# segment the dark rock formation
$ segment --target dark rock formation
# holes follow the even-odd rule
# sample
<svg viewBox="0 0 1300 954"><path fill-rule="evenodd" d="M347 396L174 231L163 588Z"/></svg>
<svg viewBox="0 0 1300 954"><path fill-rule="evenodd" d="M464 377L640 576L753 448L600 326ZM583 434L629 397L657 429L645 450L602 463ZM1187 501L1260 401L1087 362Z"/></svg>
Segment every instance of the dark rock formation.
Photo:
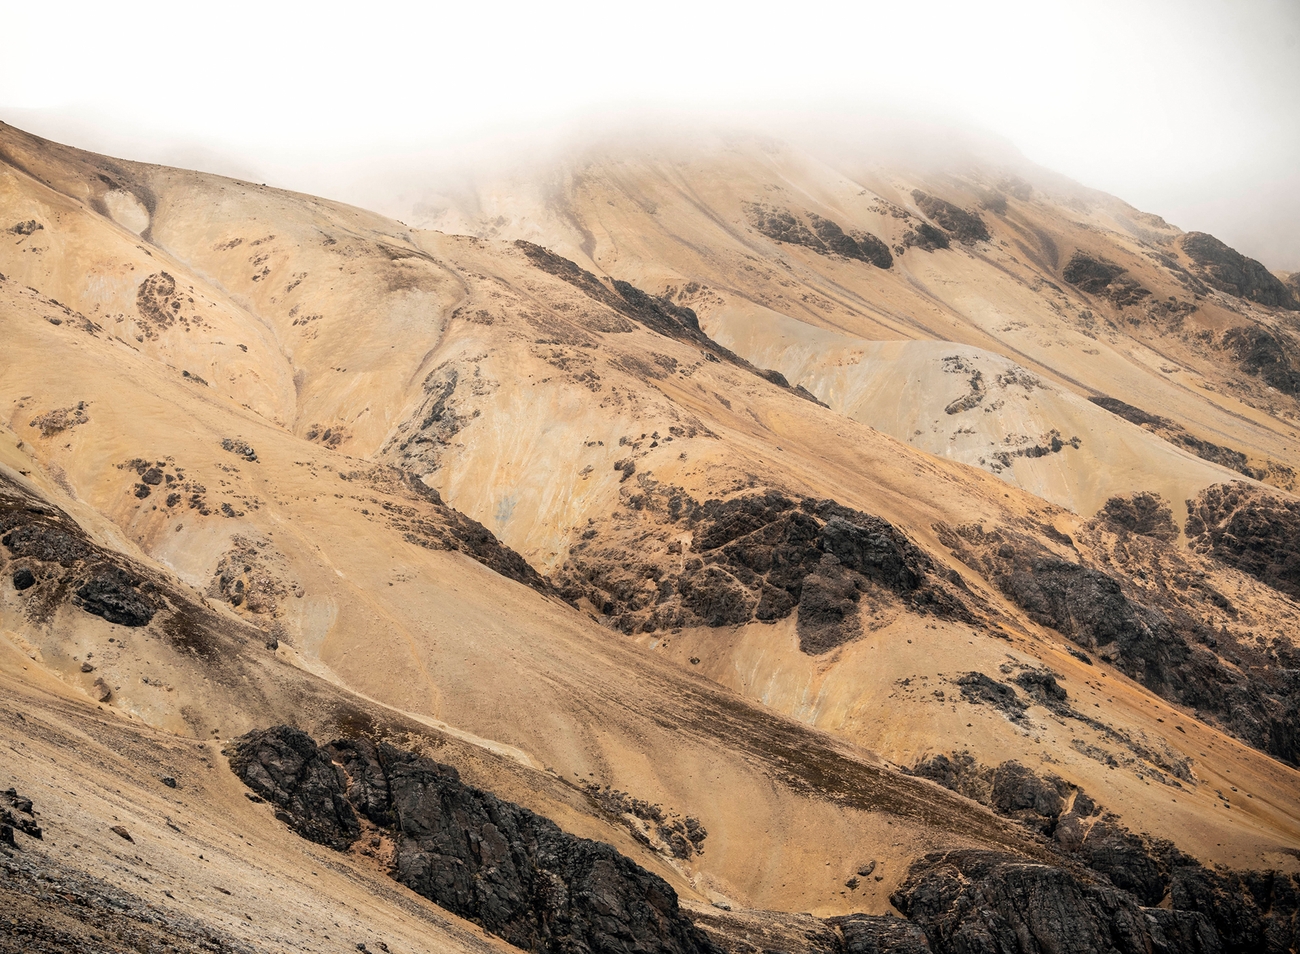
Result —
<svg viewBox="0 0 1300 954"><path fill-rule="evenodd" d="M152 619L157 609L149 599L142 595L139 589L141 580L120 567L106 564L100 564L90 568L86 577L76 589L73 602L85 611L102 617L111 623L134 627L147 625Z"/></svg>
<svg viewBox="0 0 1300 954"><path fill-rule="evenodd" d="M1112 528L1141 535L1167 540L1175 539L1178 531L1172 517L1172 510L1159 494L1147 492L1140 492L1127 496L1116 496L1108 499L1099 514Z"/></svg>
<svg viewBox="0 0 1300 954"><path fill-rule="evenodd" d="M1144 411L1113 397L1101 395L1089 397L1091 402L1161 437L1167 441L1192 453L1201 458L1227 467L1253 479L1262 480L1268 476L1267 471L1249 466L1247 456L1242 452L1195 437L1174 421Z"/></svg>
<svg viewBox="0 0 1300 954"><path fill-rule="evenodd" d="M950 247L950 241L946 233L926 222L919 222L903 236L902 245L906 247L913 247L932 252Z"/></svg>
<svg viewBox="0 0 1300 954"><path fill-rule="evenodd" d="M1294 599L1300 599L1300 502L1273 495L1244 483L1211 485L1198 498L1187 502L1189 515L1185 531L1191 547L1250 575Z"/></svg>
<svg viewBox="0 0 1300 954"><path fill-rule="evenodd" d="M577 264L542 247L521 239L514 242L534 266L567 282L594 300L660 334L673 339L690 342L704 349L710 360L725 361L759 376L764 376L759 369L709 337L699 326L698 318L692 309L677 305L667 298L653 296L624 281L612 280L608 286L593 274L581 268ZM817 403L822 403L804 388L791 388L787 383L786 388L799 396Z"/></svg>
<svg viewBox="0 0 1300 954"><path fill-rule="evenodd" d="M914 189L911 195L924 214L935 222L954 238L965 244L972 244L979 241L988 241L990 236L984 223L978 214L962 209L954 204Z"/></svg>
<svg viewBox="0 0 1300 954"><path fill-rule="evenodd" d="M722 626L783 619L796 612L801 649L813 654L827 651L858 635L861 607L897 600L917 611L947 618L970 619L964 604L940 576L928 555L888 522L827 500L795 500L775 491L698 503L678 491L670 496L665 517L694 531L691 556L670 566L637 566L632 578L624 575L620 566L569 561L557 580L562 594L572 600L587 599L626 633L687 625ZM647 575L656 581L656 589L648 590L643 584Z"/></svg>
<svg viewBox="0 0 1300 954"><path fill-rule="evenodd" d="M837 255L847 258L867 262L884 269L891 268L893 259L887 245L874 235L856 230L846 234L838 223L811 212L806 213L811 228L793 213L756 203L746 203L744 207L749 220L756 230L775 241L804 246L824 255Z"/></svg>
<svg viewBox="0 0 1300 954"><path fill-rule="evenodd" d="M930 954L931 949L924 931L917 925L899 918L861 914L852 914L829 919L829 923L839 928L842 939L842 954Z"/></svg>
<svg viewBox="0 0 1300 954"><path fill-rule="evenodd" d="M230 438L226 438L222 440L222 445L223 450L241 457L245 460L251 462L257 462L258 459L254 449L247 442L240 439Z"/></svg>
<svg viewBox="0 0 1300 954"><path fill-rule="evenodd" d="M1199 717L1214 721L1246 742L1290 764L1300 764L1300 731L1293 729L1295 713L1300 712L1300 683L1285 664L1279 667L1267 657L1222 659L1212 651L1218 635L1182 602L1203 613L1202 597L1217 595L1203 587L1176 598L1166 590L1156 606L1128 594L1119 576L1050 553L1033 539L998 530L987 533L974 526L941 530L941 537L966 564L978 568L1034 622L1056 630L1164 698L1196 710ZM1259 547L1273 546L1271 563L1259 559L1224 534L1218 545L1225 554L1263 572L1271 572L1280 583L1290 578L1286 555L1293 544L1280 542L1291 524L1281 519L1274 530L1260 529ZM1200 526L1212 527L1219 505L1207 504L1206 519L1190 526L1189 537L1195 537ZM1285 643L1275 651L1288 659L1300 656ZM1212 533L1199 545L1214 548Z"/></svg>
<svg viewBox="0 0 1300 954"><path fill-rule="evenodd" d="M891 897L892 904L925 931L932 949L941 954L974 954L978 952L1017 954L1154 954L1180 954L1185 951L1219 952L1224 950L1207 918L1195 911L1170 911L1158 918L1149 916L1132 895L1084 872L1028 861L1006 854L972 849L930 854L913 864L908 876ZM1171 932L1182 943L1171 943Z"/></svg>
<svg viewBox="0 0 1300 954"><path fill-rule="evenodd" d="M35 812L32 800L21 795L13 787L0 793L0 840L12 847L17 847L12 834L15 830L37 840L43 840L43 832L35 819Z"/></svg>
<svg viewBox="0 0 1300 954"><path fill-rule="evenodd" d="M568 835L550 820L462 783L455 769L381 743L361 739L337 742L322 750L301 731L282 726L244 736L231 746L231 767L251 788L284 811L288 822L302 834L342 850L356 839L359 828L353 805L369 823L390 831L396 843L392 876L403 885L524 950L557 954L585 951L633 954L712 954L718 949L683 915L672 887L605 844Z"/></svg>
<svg viewBox="0 0 1300 954"><path fill-rule="evenodd" d="M1222 345L1237 361L1244 372L1262 379L1265 383L1281 392L1293 395L1300 394L1300 372L1293 364L1289 349L1281 334L1269 331L1258 325L1233 327L1223 334Z"/></svg>
<svg viewBox="0 0 1300 954"><path fill-rule="evenodd" d="M12 577L12 583L15 590L20 591L25 590L36 584L36 579L30 568L26 567L19 567L14 570Z"/></svg>
<svg viewBox="0 0 1300 954"><path fill-rule="evenodd" d="M1127 270L1114 263L1093 258L1077 249L1061 273L1064 280L1088 294L1108 299L1118 307L1137 304L1143 299L1150 296L1151 292L1134 280L1122 277Z"/></svg>
<svg viewBox="0 0 1300 954"><path fill-rule="evenodd" d="M278 726L267 730L249 733L233 741L227 753L232 771L253 791L278 809L277 816L303 837L338 850L346 850L360 836L360 825L353 807L344 796L345 784L342 772L305 732L288 726Z"/></svg>
<svg viewBox="0 0 1300 954"><path fill-rule="evenodd" d="M976 672L968 672L955 680L967 702L978 704L989 704L1002 711L1013 721L1023 721L1026 704L1020 700L1016 690L1010 686L997 681L982 673Z"/></svg>
<svg viewBox="0 0 1300 954"><path fill-rule="evenodd" d="M1265 305L1300 311L1300 302L1288 287L1259 262L1243 255L1208 233L1190 232L1181 238L1181 248L1192 261L1199 276L1212 286L1229 294Z"/></svg>

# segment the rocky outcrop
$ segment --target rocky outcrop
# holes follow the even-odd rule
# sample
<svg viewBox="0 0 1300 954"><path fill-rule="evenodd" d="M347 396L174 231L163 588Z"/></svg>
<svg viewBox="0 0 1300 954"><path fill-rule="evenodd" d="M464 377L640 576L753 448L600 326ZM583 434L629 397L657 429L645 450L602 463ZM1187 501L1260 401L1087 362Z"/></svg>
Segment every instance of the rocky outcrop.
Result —
<svg viewBox="0 0 1300 954"><path fill-rule="evenodd" d="M1140 954L1218 953L1225 950L1209 921L1199 912L1182 910L1151 917L1132 895L1084 871L1031 862L1001 853L973 850L929 854L912 865L907 878L890 898L895 906L925 931L932 949L940 954L978 952L1015 952L1019 954Z"/></svg>
<svg viewBox="0 0 1300 954"><path fill-rule="evenodd" d="M978 214L965 210L947 201L927 194L920 190L913 190L912 195L914 200L923 213L935 222L953 238L965 244L973 244L980 241L988 241L990 236L982 219Z"/></svg>
<svg viewBox="0 0 1300 954"><path fill-rule="evenodd" d="M1178 531L1172 517L1172 510L1159 494L1148 492L1137 492L1130 495L1121 495L1109 498L1098 515L1111 527L1117 530L1164 540L1173 540L1177 535Z"/></svg>
<svg viewBox="0 0 1300 954"><path fill-rule="evenodd" d="M1300 394L1300 372L1293 363L1288 345L1280 333L1270 331L1258 325L1249 325L1232 328L1223 334L1222 347L1231 354L1245 373L1260 378L1271 387L1286 394Z"/></svg>
<svg viewBox="0 0 1300 954"><path fill-rule="evenodd" d="M717 949L679 909L676 894L666 882L604 844L566 834L548 819L461 782L455 769L388 745L363 739L343 740L321 749L301 730L281 726L240 737L228 751L232 770L258 794L277 807L288 824L304 836L344 851L360 835L360 817L394 839L392 877L403 885L524 950L554 954L593 951L633 954L713 954Z"/></svg>
<svg viewBox="0 0 1300 954"><path fill-rule="evenodd" d="M1150 291L1132 279L1123 277L1126 269L1112 262L1094 258L1081 251L1076 251L1062 271L1062 279L1088 294L1107 299L1118 307L1137 304L1150 295Z"/></svg>
<svg viewBox="0 0 1300 954"><path fill-rule="evenodd" d="M1161 437L1167 441L1203 459L1226 467L1253 479L1264 480L1270 475L1268 470L1250 466L1247 456L1242 452L1195 437L1179 424L1169 419L1152 414L1113 397L1099 395L1088 398L1091 402Z"/></svg>
<svg viewBox="0 0 1300 954"><path fill-rule="evenodd" d="M23 592L31 612L40 617L65 599L81 609L119 625L135 627L147 625L159 609L152 584L130 564L90 542L82 529L62 512L38 505L16 490L10 491L0 484L0 542L12 558L24 561L12 570L15 589Z"/></svg>
<svg viewBox="0 0 1300 954"><path fill-rule="evenodd" d="M587 599L624 632L647 631L686 625L724 626L784 619L795 613L801 649L811 655L826 652L858 636L863 607L902 604L918 612L954 619L971 619L955 582L899 530L881 518L826 500L796 500L774 491L698 503L677 491L665 491L666 503L658 497L640 501L643 507L663 507L666 519L693 533L690 550L669 566L637 566L632 578L625 579L615 554L597 564L573 556L557 579L562 593L573 600ZM647 573L655 581L653 590L644 585Z"/></svg>
<svg viewBox="0 0 1300 954"><path fill-rule="evenodd" d="M749 222L758 232L778 242L803 246L824 255L838 255L845 258L867 262L883 269L891 268L893 259L887 245L874 235L856 230L846 233L838 223L811 212L806 213L808 225L794 213L758 203L745 203L744 207Z"/></svg>
<svg viewBox="0 0 1300 954"><path fill-rule="evenodd" d="M345 786L342 772L305 732L286 726L279 726L262 732L250 733L235 740L226 752L232 771L255 793L277 808L276 816L303 837L338 850L346 850L360 836L360 825L354 808L344 796Z"/></svg>
<svg viewBox="0 0 1300 954"><path fill-rule="evenodd" d="M1189 232L1181 238L1181 248L1193 263L1196 273L1210 285L1233 296L1270 306L1293 310L1300 310L1300 303L1290 289L1261 263L1243 255L1213 236L1199 232Z"/></svg>
<svg viewBox="0 0 1300 954"><path fill-rule="evenodd" d="M1300 502L1270 494L1260 488L1240 483L1212 485L1203 490L1198 498L1187 501L1189 515L1185 530L1190 546L1250 575L1292 598L1300 600Z"/></svg>
<svg viewBox="0 0 1300 954"><path fill-rule="evenodd" d="M1196 710L1200 717L1216 722L1246 742L1290 764L1300 764L1300 733L1289 727L1300 708L1300 684L1286 661L1299 656L1287 642L1277 641L1276 658L1240 653L1224 659L1217 652L1219 633L1203 621L1204 596L1230 609L1225 598L1203 587L1183 593L1165 589L1149 603L1118 576L1050 552L1033 538L1008 531L971 527L940 528L942 541L967 565L977 568L1034 622L1057 631L1164 698ZM1260 546L1273 545L1274 565L1279 580L1287 580L1285 554L1292 544L1280 542L1288 523L1279 519L1277 535L1261 529ZM1226 553L1239 549L1237 558L1267 573L1266 566L1224 534L1217 545ZM1217 510L1207 506L1208 521L1198 517L1209 527ZM1213 549L1214 534L1206 532L1204 546ZM1151 546L1168 546L1167 542L1151 538ZM1193 537L1200 524L1191 524L1188 536Z"/></svg>

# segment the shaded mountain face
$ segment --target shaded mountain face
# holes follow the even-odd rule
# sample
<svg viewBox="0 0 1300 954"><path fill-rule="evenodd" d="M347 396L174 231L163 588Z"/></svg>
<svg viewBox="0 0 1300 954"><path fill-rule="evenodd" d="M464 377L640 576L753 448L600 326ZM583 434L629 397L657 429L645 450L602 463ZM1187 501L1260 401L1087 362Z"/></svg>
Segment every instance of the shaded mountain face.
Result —
<svg viewBox="0 0 1300 954"><path fill-rule="evenodd" d="M344 924L366 948L726 950L964 950L1023 942L1041 950L1290 950L1299 817L1296 649L1296 330L1286 285L1227 247L1033 168L857 169L765 141L699 142L691 152L598 150L529 179L487 183L419 228L319 198L84 153L0 126L0 377L0 724L15 758L0 859L23 884L56 877L70 889L22 909L50 938L90 937L80 910L115 910L122 930L151 938L150 909L187 945L207 926L220 944L335 950ZM246 793L212 756L222 743Z"/></svg>

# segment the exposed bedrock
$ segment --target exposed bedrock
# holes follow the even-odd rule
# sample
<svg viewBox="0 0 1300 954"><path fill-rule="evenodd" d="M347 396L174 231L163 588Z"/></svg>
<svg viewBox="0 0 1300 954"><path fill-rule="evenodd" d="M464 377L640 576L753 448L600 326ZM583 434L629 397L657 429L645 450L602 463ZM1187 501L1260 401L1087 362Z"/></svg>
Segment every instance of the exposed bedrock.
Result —
<svg viewBox="0 0 1300 954"><path fill-rule="evenodd" d="M912 196L923 213L935 222L953 237L965 244L972 244L979 241L988 241L991 237L984 222L978 214L963 209L947 201L927 194L920 190L913 190Z"/></svg>
<svg viewBox="0 0 1300 954"><path fill-rule="evenodd" d="M811 654L824 653L860 635L863 611L898 605L943 618L970 619L957 582L888 521L826 500L794 499L776 491L697 503L677 489L655 490L635 497L640 509L661 510L664 524L694 534L688 551L664 565L638 566L634 576L624 573L628 558L620 551L586 551L571 558L556 579L561 592L572 600L587 599L617 627L628 633L689 625L722 626L781 620L795 612L801 650ZM653 590L642 585L647 575L656 582Z"/></svg>
<svg viewBox="0 0 1300 954"><path fill-rule="evenodd" d="M1211 235L1199 232L1189 232L1181 238L1181 248L1192 261L1200 277L1216 288L1234 296L1270 306L1294 310L1300 309L1300 304L1285 283L1277 278L1261 263L1245 256Z"/></svg>
<svg viewBox="0 0 1300 954"><path fill-rule="evenodd" d="M277 807L279 815L302 835L343 851L359 837L362 819L384 831L395 842L391 875L403 885L524 950L556 954L587 951L680 954L709 954L717 950L680 910L674 890L664 881L604 844L567 834L548 819L462 783L455 769L391 746L362 739L336 742L322 749L301 730L280 726L240 737L228 751L232 770L254 791Z"/></svg>
<svg viewBox="0 0 1300 954"><path fill-rule="evenodd" d="M1052 553L1034 539L1005 529L940 528L941 538L963 562L982 573L1037 624L1054 629L1084 649L1095 653L1158 695L1195 710L1200 717L1216 723L1249 744L1291 765L1300 764L1295 717L1300 710L1300 683L1293 660L1300 656L1290 644L1280 640L1268 656L1205 623L1203 617L1207 605L1218 607L1228 617L1234 610L1225 598L1205 585L1151 586L1140 592L1130 580ZM1158 536L1136 537L1152 549L1148 557L1171 565L1171 575L1191 580L1169 543ZM1267 566L1282 575L1291 539L1280 535L1267 537L1283 562ZM1207 507L1207 516L1221 511ZM1255 559L1243 551L1241 560Z"/></svg>

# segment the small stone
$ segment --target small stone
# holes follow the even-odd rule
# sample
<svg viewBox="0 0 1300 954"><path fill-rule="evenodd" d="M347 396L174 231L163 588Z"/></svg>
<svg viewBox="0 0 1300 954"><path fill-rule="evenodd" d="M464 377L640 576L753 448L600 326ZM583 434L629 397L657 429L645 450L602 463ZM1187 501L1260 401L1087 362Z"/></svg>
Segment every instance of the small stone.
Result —
<svg viewBox="0 0 1300 954"><path fill-rule="evenodd" d="M159 780L167 787L174 789L178 787L177 781L174 777L168 776L164 776Z"/></svg>
<svg viewBox="0 0 1300 954"><path fill-rule="evenodd" d="M877 866L877 860L871 860L857 868L857 875L861 877L867 877L872 875Z"/></svg>
<svg viewBox="0 0 1300 954"><path fill-rule="evenodd" d="M120 825L114 825L109 830L123 839L129 842L135 842L126 828Z"/></svg>
<svg viewBox="0 0 1300 954"><path fill-rule="evenodd" d="M105 681L101 677L97 677L93 684L94 694L98 702L103 703L108 702L112 697L112 690Z"/></svg>
<svg viewBox="0 0 1300 954"><path fill-rule="evenodd" d="M95 667L91 663L87 662L83 662L79 670L83 673L89 673L94 671Z"/></svg>

